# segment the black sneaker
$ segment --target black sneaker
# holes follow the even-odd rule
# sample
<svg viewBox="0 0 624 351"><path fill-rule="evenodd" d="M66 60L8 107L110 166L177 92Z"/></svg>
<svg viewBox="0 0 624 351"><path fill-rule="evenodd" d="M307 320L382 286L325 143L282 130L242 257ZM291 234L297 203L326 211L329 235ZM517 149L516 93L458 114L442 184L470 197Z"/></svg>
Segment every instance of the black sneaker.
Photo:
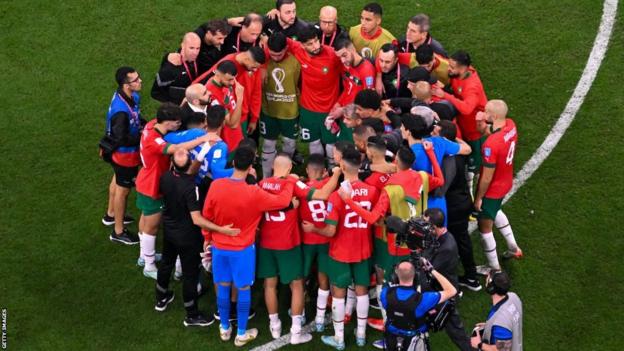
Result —
<svg viewBox="0 0 624 351"><path fill-rule="evenodd" d="M116 234L114 230L111 233L109 238L112 242L116 242L121 243L127 245L135 245L139 243L139 241L138 237L134 234L130 233L125 227L123 231L121 234Z"/></svg>
<svg viewBox="0 0 624 351"><path fill-rule="evenodd" d="M292 157L292 160L295 165L303 165L305 162L304 156L297 150L295 149L294 153Z"/></svg>
<svg viewBox="0 0 624 351"><path fill-rule="evenodd" d="M379 302L377 298L373 298L369 300L369 306L374 309L380 310L381 308L379 304Z"/></svg>
<svg viewBox="0 0 624 351"><path fill-rule="evenodd" d="M192 317L188 316L184 319L183 323L185 327L194 326L199 326L203 327L208 326L214 323L215 319L211 316L207 317L200 313L197 315Z"/></svg>
<svg viewBox="0 0 624 351"><path fill-rule="evenodd" d="M114 217L107 214L105 214L102 218L102 222L105 226L109 226L114 225L115 221ZM135 220L134 218L128 215L125 215L124 218L124 224L129 224L134 222Z"/></svg>
<svg viewBox="0 0 624 351"><path fill-rule="evenodd" d="M460 286L468 289L472 291L480 291L482 288L481 284L480 284L478 279L470 279L464 276L460 276L458 280Z"/></svg>
<svg viewBox="0 0 624 351"><path fill-rule="evenodd" d="M163 299L159 300L157 300L157 302L155 306L155 310L161 312L165 311L167 307L174 299L174 292L172 291L168 291Z"/></svg>

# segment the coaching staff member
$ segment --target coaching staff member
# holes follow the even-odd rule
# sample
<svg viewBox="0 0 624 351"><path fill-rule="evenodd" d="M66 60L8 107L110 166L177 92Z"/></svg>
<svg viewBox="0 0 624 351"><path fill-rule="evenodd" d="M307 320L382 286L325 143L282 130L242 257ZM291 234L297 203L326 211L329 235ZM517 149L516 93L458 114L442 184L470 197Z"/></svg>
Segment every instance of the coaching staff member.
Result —
<svg viewBox="0 0 624 351"><path fill-rule="evenodd" d="M440 273L434 269L430 262L422 257L421 264L423 271L428 272L438 281L443 290L439 292L425 292L421 293L415 289L414 284L416 269L410 261L402 261L395 269L395 273L398 279L398 286L383 288L381 295L381 302L387 312L387 319L384 338L386 350L429 351L426 318L427 313L437 305L446 301L455 295L457 291L453 285Z"/></svg>
<svg viewBox="0 0 624 351"><path fill-rule="evenodd" d="M203 250L203 238L200 228L209 230L232 236L238 235L239 230L231 228L232 225L218 226L202 217L198 191L194 181L194 177L190 171L192 161L187 150L177 150L172 157L173 169L163 174L160 180L160 191L163 195L163 217L164 237L161 263L157 273L156 296L156 303L155 310L163 312L174 298L174 293L168 289L169 282L178 254L181 261L183 276L183 299L187 315L183 322L184 326L208 326L214 322L214 318L205 316L199 312L197 300L198 296L197 289L201 260L200 254Z"/></svg>
<svg viewBox="0 0 624 351"><path fill-rule="evenodd" d="M457 270L459 262L458 251L457 245L453 235L447 229L444 225L445 220L444 213L438 208L428 208L423 214L433 226L437 240L438 246L429 257L432 266L445 277L457 288L458 284ZM455 308L449 317L445 326L445 330L449 337L457 346L461 351L471 351L470 340L466 333L457 308Z"/></svg>
<svg viewBox="0 0 624 351"><path fill-rule="evenodd" d="M493 305L488 315L486 322L477 324L471 340L472 346L478 350L495 351L522 351L522 318L523 314L521 301L515 293L509 291L511 284L510 278L505 272L499 271L492 271L488 277L486 285L486 290L491 296Z"/></svg>
<svg viewBox="0 0 624 351"><path fill-rule="evenodd" d="M142 81L138 73L133 67L118 67L115 77L119 88L114 94L108 110L106 122L106 133L116 147L109 159L114 171L114 175L109 188L109 204L107 212L102 219L104 225L114 225L110 238L111 241L127 244L138 244L138 239L135 234L130 234L123 225L134 220L125 215L128 196L136 178L140 162L139 151L139 145L142 127L145 123L140 114L140 97L139 92L142 87Z"/></svg>

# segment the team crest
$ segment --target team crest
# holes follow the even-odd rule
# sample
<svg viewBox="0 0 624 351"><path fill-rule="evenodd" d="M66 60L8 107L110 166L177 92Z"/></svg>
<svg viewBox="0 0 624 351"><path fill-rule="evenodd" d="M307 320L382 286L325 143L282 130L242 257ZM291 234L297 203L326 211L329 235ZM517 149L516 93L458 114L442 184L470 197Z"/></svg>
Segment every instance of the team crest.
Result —
<svg viewBox="0 0 624 351"><path fill-rule="evenodd" d="M491 155L491 148L486 148L488 147L484 148L484 154L486 157L490 157Z"/></svg>
<svg viewBox="0 0 624 351"><path fill-rule="evenodd" d="M459 87L457 92L459 93L457 94L461 94L463 89L461 88L463 87Z"/></svg>
<svg viewBox="0 0 624 351"><path fill-rule="evenodd" d="M326 66L323 66L322 70L323 74L327 74L329 70L330 69Z"/></svg>

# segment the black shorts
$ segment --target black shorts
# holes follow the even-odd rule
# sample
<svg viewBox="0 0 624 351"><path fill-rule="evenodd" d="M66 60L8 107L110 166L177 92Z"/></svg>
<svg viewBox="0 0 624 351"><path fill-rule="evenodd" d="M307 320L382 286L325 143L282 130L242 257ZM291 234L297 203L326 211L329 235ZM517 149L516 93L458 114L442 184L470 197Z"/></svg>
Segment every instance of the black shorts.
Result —
<svg viewBox="0 0 624 351"><path fill-rule="evenodd" d="M132 167L127 167L121 166L112 161L111 160L111 164L115 173L116 183L119 186L127 188L132 188L135 184L135 180L138 173L138 166Z"/></svg>

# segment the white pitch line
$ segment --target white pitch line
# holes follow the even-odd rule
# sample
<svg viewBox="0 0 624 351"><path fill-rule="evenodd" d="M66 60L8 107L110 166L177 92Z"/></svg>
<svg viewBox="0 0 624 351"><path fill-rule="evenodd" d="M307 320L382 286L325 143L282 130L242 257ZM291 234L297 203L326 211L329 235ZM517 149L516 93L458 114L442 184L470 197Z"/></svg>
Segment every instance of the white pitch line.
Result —
<svg viewBox="0 0 624 351"><path fill-rule="evenodd" d="M502 202L505 203L523 186L555 148L573 121L593 83L606 53L615 21L618 4L618 0L605 0L603 4L603 12L598 32L594 42L593 47L581 77L573 93L564 110L544 141L516 175L512 188ZM276 340L252 349L252 351L266 351L278 349L289 344L290 334L286 334ZM471 222L469 226L469 232L473 232L477 226L475 222ZM308 331L312 329L314 322L305 325L304 330Z"/></svg>

